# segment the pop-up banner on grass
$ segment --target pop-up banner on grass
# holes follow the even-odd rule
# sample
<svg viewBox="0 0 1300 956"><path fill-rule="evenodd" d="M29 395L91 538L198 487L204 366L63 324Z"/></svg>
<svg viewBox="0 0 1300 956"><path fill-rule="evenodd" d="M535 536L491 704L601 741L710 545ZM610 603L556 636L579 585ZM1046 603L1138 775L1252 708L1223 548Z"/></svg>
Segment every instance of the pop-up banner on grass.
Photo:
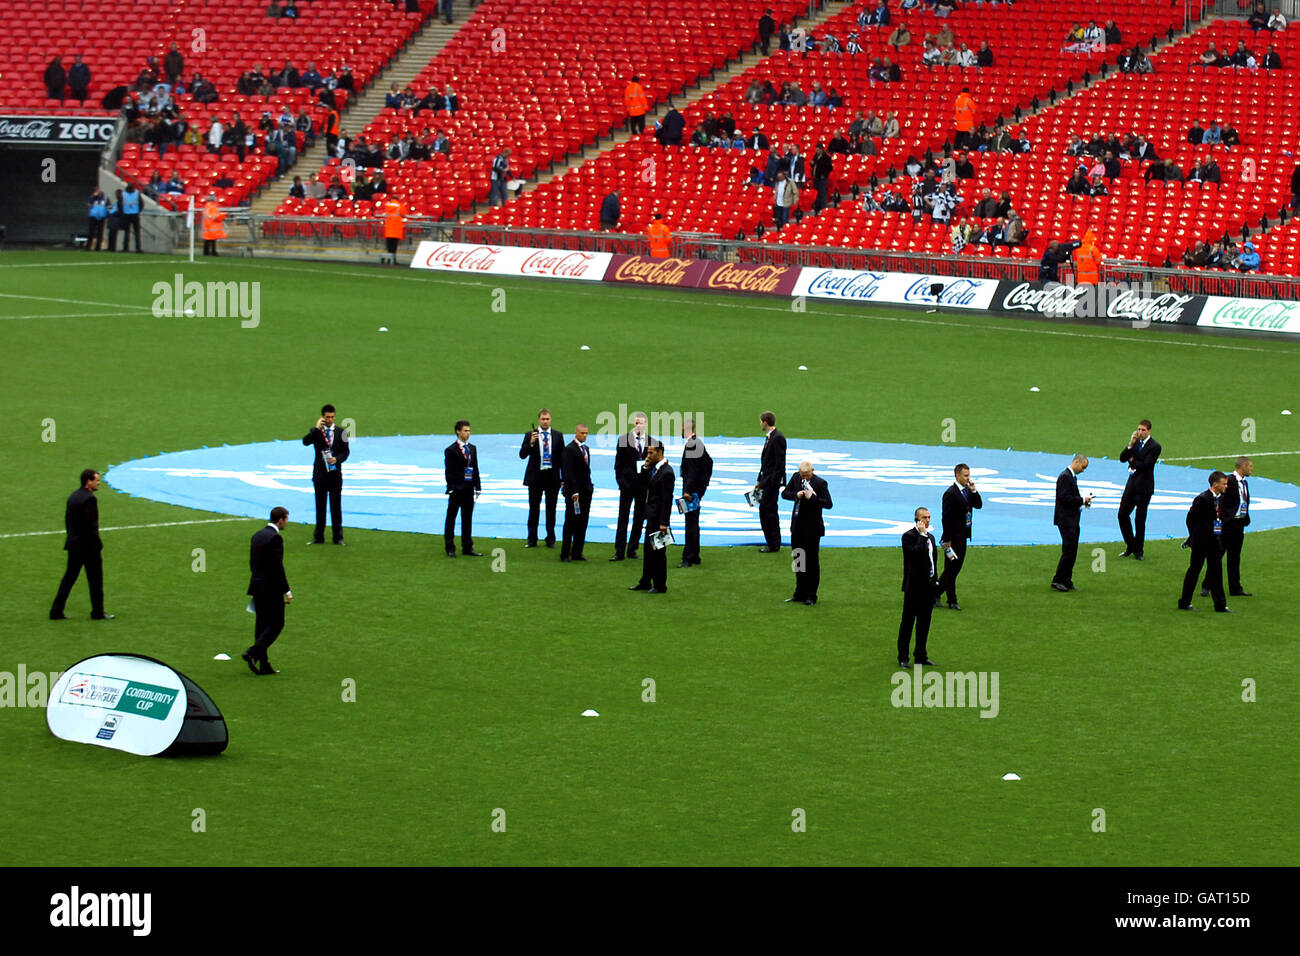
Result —
<svg viewBox="0 0 1300 956"><path fill-rule="evenodd" d="M46 712L48 728L56 737L146 756L158 755L211 754L223 752L229 740L223 717L211 698L189 678L158 660L131 654L105 654L81 660L63 673L55 685Z"/></svg>

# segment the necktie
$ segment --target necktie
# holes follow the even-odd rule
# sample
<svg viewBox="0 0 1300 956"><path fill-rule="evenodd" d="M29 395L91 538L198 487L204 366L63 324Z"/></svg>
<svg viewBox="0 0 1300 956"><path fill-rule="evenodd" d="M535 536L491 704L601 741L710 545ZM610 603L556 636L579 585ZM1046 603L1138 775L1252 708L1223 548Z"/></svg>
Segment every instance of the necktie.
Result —
<svg viewBox="0 0 1300 956"><path fill-rule="evenodd" d="M584 444L580 446L582 451L584 459L584 463L589 464L589 459L587 446Z"/></svg>
<svg viewBox="0 0 1300 956"><path fill-rule="evenodd" d="M636 439L637 457L640 458L643 456L643 449L641 436L638 435Z"/></svg>
<svg viewBox="0 0 1300 956"><path fill-rule="evenodd" d="M549 431L543 432L542 437L543 443L542 454L543 460L549 462L550 458L549 439Z"/></svg>
<svg viewBox="0 0 1300 956"><path fill-rule="evenodd" d="M325 430L325 442L327 450L332 447L332 427L330 427Z"/></svg>
<svg viewBox="0 0 1300 956"><path fill-rule="evenodd" d="M460 446L463 456L468 463L469 458L468 453L467 444L463 443Z"/></svg>
<svg viewBox="0 0 1300 956"><path fill-rule="evenodd" d="M1241 499L1244 507L1248 508L1249 500L1248 484L1245 478L1242 478L1240 482L1241 486Z"/></svg>

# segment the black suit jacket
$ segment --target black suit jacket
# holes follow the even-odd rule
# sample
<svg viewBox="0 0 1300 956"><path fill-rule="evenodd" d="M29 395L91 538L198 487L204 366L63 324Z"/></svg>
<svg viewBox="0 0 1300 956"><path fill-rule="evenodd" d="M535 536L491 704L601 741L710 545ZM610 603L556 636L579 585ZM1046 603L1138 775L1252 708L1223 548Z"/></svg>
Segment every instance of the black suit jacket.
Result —
<svg viewBox="0 0 1300 956"><path fill-rule="evenodd" d="M819 538L825 534L825 529L822 512L831 509L833 505L826 481L815 474L808 480L811 490L815 493L815 498L798 498L798 493L803 490L803 480L798 473L792 475L782 494L786 500L797 501L798 515L792 515L791 530L791 538Z"/></svg>
<svg viewBox="0 0 1300 956"><path fill-rule="evenodd" d="M954 482L944 493L942 497L941 509L942 541L950 542L973 537L972 530L967 525L967 516L972 509L982 509L982 499L977 491L968 490L969 499L964 499L960 487Z"/></svg>
<svg viewBox="0 0 1300 956"><path fill-rule="evenodd" d="M670 465L665 462L649 477L647 488L647 500L645 508L646 528L648 532L657 532L661 526L670 526L674 499L675 475Z"/></svg>
<svg viewBox="0 0 1300 956"><path fill-rule="evenodd" d="M635 491L639 481L642 487L649 476L641 470L646 451L657 440L648 434L642 437L642 452L638 455L633 432L620 435L616 449L614 467L616 481L619 488L626 491Z"/></svg>
<svg viewBox="0 0 1300 956"><path fill-rule="evenodd" d="M1241 503L1241 490L1237 475L1229 472L1227 488L1222 496L1221 505L1223 516L1223 525L1225 529L1243 530L1250 523L1249 512L1244 518L1237 520L1236 515ZM1249 505L1249 489L1247 485L1247 505Z"/></svg>
<svg viewBox="0 0 1300 956"><path fill-rule="evenodd" d="M313 482L321 481L328 473L322 454L327 447L324 433L319 429L313 427L302 440L303 445L312 445L315 452L313 468ZM345 429L336 424L333 430L333 443L331 447L331 454L336 460L336 469L341 477L341 465L348 458L350 451Z"/></svg>
<svg viewBox="0 0 1300 956"><path fill-rule="evenodd" d="M581 444L575 439L566 446L563 453L563 492L566 500L576 494L583 497L590 497L594 492L594 484L592 480L589 460L590 448L586 459L584 457Z"/></svg>
<svg viewBox="0 0 1300 956"><path fill-rule="evenodd" d="M274 526L268 524L252 536L250 551L250 582L246 593L250 595L267 594L283 594L290 591L283 564L284 545L282 536Z"/></svg>
<svg viewBox="0 0 1300 956"><path fill-rule="evenodd" d="M541 470L542 440L540 433L535 444L530 443L531 431L524 434L519 455L520 459L528 459L523 484L530 485L538 478ZM565 446L563 434L553 427L550 431L551 450L551 467L555 474L555 481L562 481L562 459Z"/></svg>
<svg viewBox="0 0 1300 956"><path fill-rule="evenodd" d="M1068 466L1057 478L1053 521L1054 525L1077 531L1080 525L1080 514L1085 500L1078 489L1077 476Z"/></svg>
<svg viewBox="0 0 1300 956"><path fill-rule="evenodd" d="M476 492L481 491L480 472L476 446L472 443L466 443L467 460L460 450L458 441L453 441L444 451L445 476L448 493L465 490L471 488ZM473 467L473 478L467 482L464 475L466 467Z"/></svg>
<svg viewBox="0 0 1300 956"><path fill-rule="evenodd" d="M680 469L683 496L693 494L702 494L706 491L710 481L713 467L713 462L704 444L698 437L693 436L685 441Z"/></svg>
<svg viewBox="0 0 1300 956"><path fill-rule="evenodd" d="M74 551L102 551L102 542L99 536L97 503L94 493L83 486L72 493L67 500L65 514L66 537L63 550Z"/></svg>
<svg viewBox="0 0 1300 956"><path fill-rule="evenodd" d="M938 581L936 574L938 563L938 548L932 534L927 532L924 537L913 527L902 535L903 561L903 571L902 590L905 592L929 589L932 593L937 591ZM931 562L933 556L933 568Z"/></svg>
<svg viewBox="0 0 1300 956"><path fill-rule="evenodd" d="M1129 476L1126 485L1126 491L1131 491L1137 494L1151 495L1154 491L1154 468L1161 452L1161 445L1153 438L1149 437L1144 445L1136 444L1123 450L1120 455L1120 461L1128 463L1136 472Z"/></svg>
<svg viewBox="0 0 1300 956"><path fill-rule="evenodd" d="M1207 547L1214 539L1214 523L1217 517L1226 512L1223 503L1224 495L1218 499L1220 509L1216 512L1216 501L1211 490L1207 489L1195 497L1188 511L1185 521L1192 543Z"/></svg>
<svg viewBox="0 0 1300 956"><path fill-rule="evenodd" d="M756 483L761 487L770 488L785 484L786 472L786 438L778 429L774 428L768 435L762 452L759 476Z"/></svg>

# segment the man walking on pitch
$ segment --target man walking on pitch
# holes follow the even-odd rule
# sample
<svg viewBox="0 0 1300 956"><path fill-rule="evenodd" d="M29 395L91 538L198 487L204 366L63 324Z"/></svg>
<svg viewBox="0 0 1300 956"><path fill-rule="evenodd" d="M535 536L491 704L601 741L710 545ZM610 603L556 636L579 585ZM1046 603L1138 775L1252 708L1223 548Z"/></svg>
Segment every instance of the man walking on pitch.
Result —
<svg viewBox="0 0 1300 956"><path fill-rule="evenodd" d="M1052 589L1063 592L1076 590L1072 580L1072 573L1077 557L1080 532L1081 509L1090 507L1092 496L1082 497L1078 487L1077 476L1089 466L1087 456L1076 454L1067 468L1058 476L1053 519L1062 539L1061 557L1051 583Z"/></svg>
<svg viewBox="0 0 1300 956"><path fill-rule="evenodd" d="M281 533L287 524L289 513L287 509L278 506L271 509L268 524L252 536L250 547L250 582L246 593L252 598L251 604L255 613L255 642L241 656L248 664L253 673L260 676L278 673L269 662L268 651L283 629L285 622L285 608L293 599L283 564L284 545Z"/></svg>
<svg viewBox="0 0 1300 956"><path fill-rule="evenodd" d="M95 494L101 482L101 475L93 469L84 469L80 475L80 487L70 495L66 502L65 515L66 535L64 549L67 553L66 568L50 611L50 620L67 619L64 612L67 600L83 566L84 566L91 600L91 618L98 620L111 620L116 616L104 612L102 565L102 542L99 535L98 512Z"/></svg>

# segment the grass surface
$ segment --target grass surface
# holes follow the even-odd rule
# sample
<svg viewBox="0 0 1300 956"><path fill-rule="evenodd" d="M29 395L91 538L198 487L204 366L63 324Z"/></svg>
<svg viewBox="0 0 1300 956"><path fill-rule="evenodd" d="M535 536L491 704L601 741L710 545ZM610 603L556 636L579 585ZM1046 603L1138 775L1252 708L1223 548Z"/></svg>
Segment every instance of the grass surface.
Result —
<svg viewBox="0 0 1300 956"><path fill-rule="evenodd" d="M443 557L440 537L348 530L349 548L306 548L309 529L289 526L286 565L296 598L273 658L283 674L255 679L236 656L251 640L252 618L243 611L251 521L105 532L106 594L115 622L89 622L84 582L73 592L67 623L45 620L63 565L60 535L0 538L8 610L0 624L0 671L57 671L94 652L132 651L160 658L192 676L225 711L232 745L219 759L150 760L53 739L40 709L1 708L0 864L1293 864L1297 849L1296 529L1247 535L1243 578L1257 596L1236 601L1236 616L1173 611L1187 556L1174 542L1151 542L1143 565L1110 558L1105 573L1088 573L1084 547L1074 595L1048 590L1056 548L973 548L961 580L963 612L936 611L930 652L948 670L999 672L1000 714L984 720L972 709L895 709L889 701L900 600L895 549L824 550L821 602L815 609L779 603L792 589L789 562L744 549L706 548L702 568L670 572L670 594L659 599L625 591L638 572L593 546L587 565L560 565L556 552L502 540L508 569ZM1117 456L1137 418L1151 417L1167 457L1300 450L1295 410L1300 347L1285 343L818 304L799 315L777 301L232 259L195 263L122 255L5 253L0 318L7 348L0 534L57 530L77 472L160 452L303 435L326 399L364 435L445 433L463 415L479 434L519 431L545 403L561 429L619 406L702 411L708 434L755 434L759 411L772 407L789 437L939 443L943 419L955 418L957 445ZM237 319L152 317L153 284L179 271L189 278L261 282L261 325L242 330ZM214 515L117 495L107 485L98 493L103 526L203 519ZM1259 456L1256 474L1296 483L1300 456ZM1241 702L1243 679L1258 682L1258 703ZM191 571L192 548L206 549L207 572ZM1244 418L1257 422L1256 444L1241 444ZM807 833L791 832L793 809L807 811ZM1107 832L1091 832L1094 807L1106 810ZM506 810L506 833L491 831L493 809ZM207 832L191 832L194 809L206 811ZM356 680L356 703L341 701L344 679ZM42 441L43 420L55 419L57 441ZM656 701L642 701L643 679L655 680Z"/></svg>

